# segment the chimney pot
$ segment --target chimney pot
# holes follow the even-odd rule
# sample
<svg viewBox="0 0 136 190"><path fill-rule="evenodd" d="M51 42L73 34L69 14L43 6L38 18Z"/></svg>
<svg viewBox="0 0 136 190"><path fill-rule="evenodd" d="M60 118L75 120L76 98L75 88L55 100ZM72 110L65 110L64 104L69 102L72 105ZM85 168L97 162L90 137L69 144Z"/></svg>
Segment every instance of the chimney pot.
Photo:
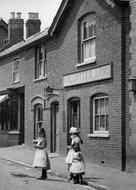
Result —
<svg viewBox="0 0 136 190"><path fill-rule="evenodd" d="M31 20L38 20L39 18L39 13L37 13L29 12L28 14L28 18Z"/></svg>
<svg viewBox="0 0 136 190"><path fill-rule="evenodd" d="M17 19L21 19L21 12L17 12Z"/></svg>
<svg viewBox="0 0 136 190"><path fill-rule="evenodd" d="M11 12L10 15L11 13L11 19L15 19L15 12Z"/></svg>

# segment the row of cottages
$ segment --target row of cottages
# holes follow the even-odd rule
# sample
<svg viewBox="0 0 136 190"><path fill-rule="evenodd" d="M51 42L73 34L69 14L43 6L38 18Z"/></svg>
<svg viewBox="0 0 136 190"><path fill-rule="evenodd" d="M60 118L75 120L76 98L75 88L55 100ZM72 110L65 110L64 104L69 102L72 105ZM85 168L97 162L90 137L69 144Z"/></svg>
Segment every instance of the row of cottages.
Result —
<svg viewBox="0 0 136 190"><path fill-rule="evenodd" d="M109 165L123 170L135 170L136 152L136 85L135 83L136 71L135 67L136 33L135 21L136 17L136 2L133 0L129 1L125 0L63 0L50 27L40 33L40 21L37 13L29 13L29 18L26 23L26 41L23 37L23 20L18 12L16 18L14 12L8 24L8 38L3 41L5 43L0 52L0 144L9 145L24 144L32 147L32 139L37 137L38 128L42 126L46 129L48 144L48 150L51 152L56 152L62 155L66 155L66 145L70 144L69 129L72 125L79 128L84 142L82 149L86 159L96 163ZM0 26L7 28L4 23Z"/></svg>

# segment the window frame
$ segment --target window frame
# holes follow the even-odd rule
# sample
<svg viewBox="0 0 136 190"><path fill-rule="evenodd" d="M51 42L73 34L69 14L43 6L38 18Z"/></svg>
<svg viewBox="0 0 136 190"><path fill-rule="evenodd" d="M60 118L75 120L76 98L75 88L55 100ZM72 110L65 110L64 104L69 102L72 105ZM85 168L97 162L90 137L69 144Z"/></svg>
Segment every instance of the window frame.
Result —
<svg viewBox="0 0 136 190"><path fill-rule="evenodd" d="M12 81L13 83L17 83L20 82L20 62L20 58L17 58L13 60L12 69ZM18 65L18 69L19 70L15 71L15 63L18 62L19 63ZM18 79L16 80L14 80L15 76L14 78L14 74L18 74Z"/></svg>
<svg viewBox="0 0 136 190"><path fill-rule="evenodd" d="M36 48L35 59L35 80L39 80L45 78L46 78L47 72L47 50L45 46L44 45L40 45L35 47ZM42 54L42 56L41 54L42 58L39 57L40 53ZM40 65L40 70L39 68ZM40 48L40 52L39 51Z"/></svg>
<svg viewBox="0 0 136 190"><path fill-rule="evenodd" d="M99 100L99 103L101 99L104 99L104 102L107 98L108 100L108 112L105 111L102 115L101 112L99 115L98 113L99 119L100 120L100 116L103 115L105 116L103 117L107 117L107 115L109 119L109 116L109 96L107 95L102 95L97 97L96 95L93 99L93 109L92 107L93 111L92 114L93 112L93 118L92 116L93 120L93 134L95 135L99 135L97 136L102 135L109 135L109 120L108 121L108 130L99 130L97 131L95 128L95 120L96 114L95 113L96 107L95 100ZM100 127L100 121L99 122L99 129ZM105 126L105 129L107 128L106 124ZM100 107L99 108L100 110Z"/></svg>
<svg viewBox="0 0 136 190"><path fill-rule="evenodd" d="M94 13L92 13L88 15L83 18L82 21L80 18L79 27L80 25L79 30L79 38L80 54L79 58L80 57L79 63L76 65L77 67L80 66L93 63L96 61L96 14ZM90 57L85 60L83 56L83 46L85 43L85 42L89 41L93 41L94 39L94 50L93 50L95 55ZM89 21L90 20L92 22L93 26L93 34L95 34L87 39L83 39L84 33L84 26L85 22Z"/></svg>

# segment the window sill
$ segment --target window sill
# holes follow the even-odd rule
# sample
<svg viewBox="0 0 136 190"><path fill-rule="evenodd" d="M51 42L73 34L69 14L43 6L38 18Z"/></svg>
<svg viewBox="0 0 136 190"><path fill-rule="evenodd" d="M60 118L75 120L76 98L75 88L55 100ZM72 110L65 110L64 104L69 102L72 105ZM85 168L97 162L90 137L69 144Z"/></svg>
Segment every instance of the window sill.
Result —
<svg viewBox="0 0 136 190"><path fill-rule="evenodd" d="M96 57L94 57L88 60L77 64L76 67L78 67L90 64L96 62Z"/></svg>
<svg viewBox="0 0 136 190"><path fill-rule="evenodd" d="M9 131L8 134L14 134L12 135L16 134L20 134L19 131Z"/></svg>
<svg viewBox="0 0 136 190"><path fill-rule="evenodd" d="M88 134L88 137L91 138L97 137L104 138L109 138L110 136L110 134L108 133L103 134L105 133L99 133L97 134Z"/></svg>
<svg viewBox="0 0 136 190"><path fill-rule="evenodd" d="M20 81L16 81L11 83L14 84L12 85L20 83Z"/></svg>
<svg viewBox="0 0 136 190"><path fill-rule="evenodd" d="M35 79L32 81L36 82L47 79L47 74L46 76Z"/></svg>

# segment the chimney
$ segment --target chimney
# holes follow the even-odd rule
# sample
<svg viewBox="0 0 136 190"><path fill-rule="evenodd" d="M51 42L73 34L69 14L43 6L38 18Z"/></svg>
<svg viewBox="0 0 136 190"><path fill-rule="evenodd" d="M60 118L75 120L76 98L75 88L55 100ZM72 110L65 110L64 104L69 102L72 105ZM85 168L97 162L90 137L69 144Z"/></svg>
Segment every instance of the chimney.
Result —
<svg viewBox="0 0 136 190"><path fill-rule="evenodd" d="M26 38L27 38L39 32L40 32L41 21L40 21L39 17L39 13L35 13L32 12L28 13L29 18L28 19L26 22Z"/></svg>
<svg viewBox="0 0 136 190"><path fill-rule="evenodd" d="M10 45L16 44L17 43L23 41L24 37L24 21L25 20L21 19L21 13L19 12L16 13L16 18L15 16L15 12L11 12L11 18L9 19L8 28L8 36Z"/></svg>

